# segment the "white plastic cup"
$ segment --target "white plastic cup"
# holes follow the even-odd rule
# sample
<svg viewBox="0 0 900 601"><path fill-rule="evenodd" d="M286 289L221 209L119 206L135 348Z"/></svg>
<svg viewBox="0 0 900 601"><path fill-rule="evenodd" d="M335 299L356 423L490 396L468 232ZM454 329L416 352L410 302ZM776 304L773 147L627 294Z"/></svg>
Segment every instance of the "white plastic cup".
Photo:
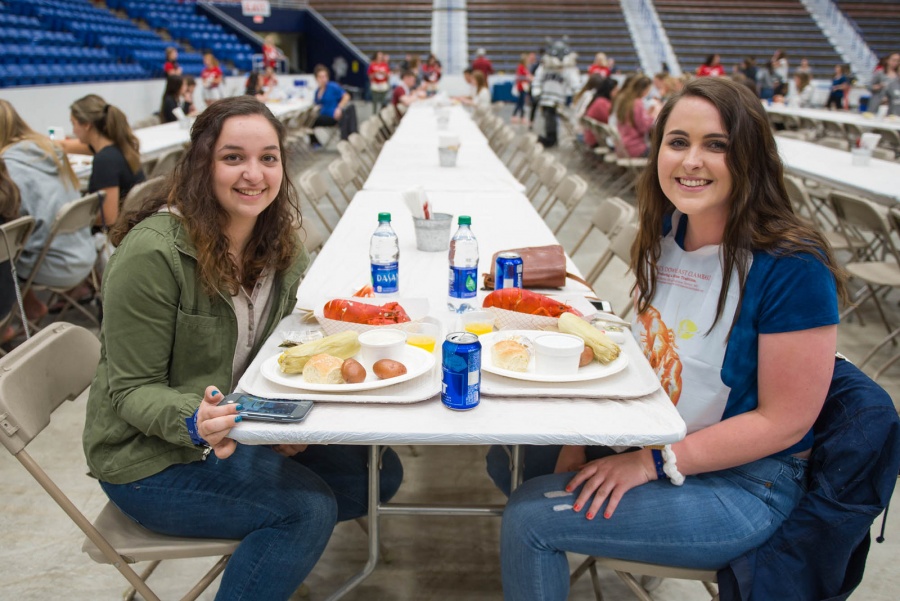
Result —
<svg viewBox="0 0 900 601"><path fill-rule="evenodd" d="M872 151L864 148L851 148L852 162L852 166L868 166L870 163L872 155Z"/></svg>
<svg viewBox="0 0 900 601"><path fill-rule="evenodd" d="M576 374L579 367L579 360L585 345L583 340L577 336L559 333L550 333L538 336L534 339L535 353L535 371L540 374L564 376Z"/></svg>
<svg viewBox="0 0 900 601"><path fill-rule="evenodd" d="M361 346L360 356L364 365L369 366L382 359L398 359L406 344L407 333L399 329L387 328L377 328L359 334L358 340Z"/></svg>

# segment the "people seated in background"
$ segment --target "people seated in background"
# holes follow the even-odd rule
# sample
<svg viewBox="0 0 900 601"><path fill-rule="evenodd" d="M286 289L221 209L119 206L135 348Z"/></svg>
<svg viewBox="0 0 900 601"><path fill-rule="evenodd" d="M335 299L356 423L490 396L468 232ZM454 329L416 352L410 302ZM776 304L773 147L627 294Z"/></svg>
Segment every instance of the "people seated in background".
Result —
<svg viewBox="0 0 900 601"><path fill-rule="evenodd" d="M182 100L185 90L184 79L177 75L169 75L167 79L161 103L160 112L160 119L161 123L170 123L178 120L178 118L174 113L175 108L181 108Z"/></svg>
<svg viewBox="0 0 900 601"><path fill-rule="evenodd" d="M595 98L596 91L605 78L598 74L588 76L588 78L585 84L572 98L572 106L569 115L570 123L577 136L583 138L583 128L581 124L581 117L584 116L587 110Z"/></svg>
<svg viewBox="0 0 900 601"><path fill-rule="evenodd" d="M789 65L786 52L781 49L776 49L771 60L773 77L775 82L774 91L775 94L784 96L788 94L789 76Z"/></svg>
<svg viewBox="0 0 900 601"><path fill-rule="evenodd" d="M795 74L804 73L808 74L808 75L812 76L812 71L809 64L808 59L804 57L800 59L800 64L794 72Z"/></svg>
<svg viewBox="0 0 900 601"><path fill-rule="evenodd" d="M88 192L104 191L105 199L98 220L101 227L106 228L112 226L118 217L121 204L133 186L146 180L141 165L139 142L133 133L123 112L97 95L92 94L75 101L70 107L71 113L70 118L77 141L65 140L58 142L68 152L94 155L88 187Z"/></svg>
<svg viewBox="0 0 900 601"><path fill-rule="evenodd" d="M617 91L618 83L614 78L605 78L599 85L595 92L593 101L585 113L585 116L601 123L608 123L610 114L612 109L612 103ZM589 128L584 128L584 140L586 145L591 148L597 147L601 142L605 143L605 141L597 140L593 131Z"/></svg>
<svg viewBox="0 0 900 601"><path fill-rule="evenodd" d="M201 72L200 76L203 89L203 94L204 102L208 105L224 97L223 86L223 73L216 58L211 51L207 51L203 55L204 68Z"/></svg>
<svg viewBox="0 0 900 601"><path fill-rule="evenodd" d="M266 93L261 85L260 76L258 72L253 71L249 74L245 84L245 89L244 94L246 95L255 97L258 101L265 102L267 99Z"/></svg>
<svg viewBox="0 0 900 601"><path fill-rule="evenodd" d="M373 105L373 114L377 113L380 109L386 105L391 92L389 80L390 74L390 68L385 58L384 52L376 51L373 56L368 68L367 73L370 84L370 93Z"/></svg>
<svg viewBox="0 0 900 601"><path fill-rule="evenodd" d="M424 91L415 89L416 76L412 71L408 70L401 73L401 83L393 89L391 100L391 104L396 108L398 118L403 116L399 106L407 107L415 102L424 98Z"/></svg>
<svg viewBox="0 0 900 601"><path fill-rule="evenodd" d="M698 78L665 105L654 128L650 158L638 184L639 227L630 266L636 277L634 336L686 424L687 437L660 450L652 448L617 450L599 447L528 447L525 452L525 483L513 492L503 514L500 549L504 597L516 601L565 599L570 585L566 552L714 571L769 540L806 493L812 427L828 394L835 363L839 299L847 300L845 277L820 231L805 225L794 213L783 182L783 168L765 111L752 91L725 78ZM509 480L506 454L492 448L488 466L499 487Z"/></svg>
<svg viewBox="0 0 900 601"><path fill-rule="evenodd" d="M828 99L825 108L841 110L846 108L846 95L850 88L849 70L844 64L836 64L834 68L834 75Z"/></svg>
<svg viewBox="0 0 900 601"><path fill-rule="evenodd" d="M684 83L679 79L672 76L667 72L662 72L655 75L653 79L653 85L656 91L656 97L659 103L663 104L672 96L683 88Z"/></svg>
<svg viewBox="0 0 900 601"><path fill-rule="evenodd" d="M472 71L481 71L485 76L485 80L489 82L489 76L495 73L491 60L486 55L486 51L483 47L476 50L476 56L471 65Z"/></svg>
<svg viewBox="0 0 900 601"><path fill-rule="evenodd" d="M196 113L193 97L196 86L196 80L191 76L184 76L184 86L181 101L181 105L182 109L186 115L192 115Z"/></svg>
<svg viewBox="0 0 900 601"><path fill-rule="evenodd" d="M261 88L266 94L270 94L277 89L278 84L278 80L275 74L274 67L266 66L259 78L259 84Z"/></svg>
<svg viewBox="0 0 900 601"><path fill-rule="evenodd" d="M697 68L696 75L699 76L709 76L720 77L725 75L725 70L720 61L720 55L715 53L707 56L707 57L703 64Z"/></svg>
<svg viewBox="0 0 900 601"><path fill-rule="evenodd" d="M324 550L336 522L366 515L368 490L367 450L364 446L287 444L243 445L226 436L239 420L239 405L218 406L224 395L235 388L260 345L272 334L280 320L294 311L298 284L310 261L295 227L300 201L286 171L285 128L264 104L242 95L217 101L199 115L191 131L191 144L170 178L137 211L123 217L110 236L118 248L110 260L104 280L104 331L100 364L89 393L83 443L89 469L107 496L124 514L154 532L178 536L234 539L242 541L224 569L218 597L284 601L299 587ZM402 465L390 448L380 459L381 502L387 502L402 482Z"/></svg>
<svg viewBox="0 0 900 601"><path fill-rule="evenodd" d="M422 78L429 91L433 92L437 90L437 85L441 79L442 75L442 67L440 62L434 54L429 54L429 55L425 63L422 67Z"/></svg>
<svg viewBox="0 0 900 601"><path fill-rule="evenodd" d="M609 65L609 61L605 53L601 52L597 52L592 63L588 68L587 72L589 77L594 75L598 75L605 78L610 76L611 72Z"/></svg>
<svg viewBox="0 0 900 601"><path fill-rule="evenodd" d="M811 79L809 73L803 72L796 72L793 78L793 85L788 96L785 99L785 103L790 106L800 108L808 108L812 107L814 88L811 84Z"/></svg>
<svg viewBox="0 0 900 601"><path fill-rule="evenodd" d="M178 50L174 47L168 47L165 52L166 61L164 64L163 68L167 76L181 76L183 73L182 67L178 64Z"/></svg>
<svg viewBox="0 0 900 601"><path fill-rule="evenodd" d="M757 69L757 74L756 85L758 96L761 100L770 101L773 99L775 91L775 80L773 75L771 63L767 61L759 65Z"/></svg>
<svg viewBox="0 0 900 601"><path fill-rule="evenodd" d="M5 165L5 161L0 157L0 226L19 217L20 206L21 202L19 192L17 187L10 177ZM0 324L4 324L16 303L15 283L13 277L11 259L0 263ZM14 339L16 332L12 326L8 325L0 328L0 345ZM0 235L0 244L8 243Z"/></svg>
<svg viewBox="0 0 900 601"><path fill-rule="evenodd" d="M487 78L485 74L479 70L475 69L472 74L475 86L475 92L472 101L472 105L477 108L486 109L490 109L492 101L491 93L487 82Z"/></svg>
<svg viewBox="0 0 900 601"><path fill-rule="evenodd" d="M24 122L8 101L0 99L0 156L5 162L9 177L18 189L21 199L20 214L35 217L35 227L16 265L18 278L23 281L28 279L49 236L52 225L60 209L67 203L80 198L79 182L72 169L65 154L46 137L36 133ZM97 256L97 250L89 228L80 231L56 236L33 281L39 285L70 289L79 285L90 273ZM48 307L30 290L23 300L26 315L30 321L38 321L48 313Z"/></svg>
<svg viewBox="0 0 900 601"><path fill-rule="evenodd" d="M353 133L357 133L357 120L355 108L351 103L351 96L337 83L330 81L330 72L326 66L320 64L315 66L314 71L315 78L318 86L314 97L314 103L320 106L320 110L313 127L328 127L337 125L340 130L341 139L345 140ZM310 142L316 146L320 143L313 132L310 136Z"/></svg>
<svg viewBox="0 0 900 601"><path fill-rule="evenodd" d="M647 157L649 153L648 135L653 125L656 114L662 106L657 103L652 104L650 109L646 108L644 98L649 94L652 83L649 77L642 75L637 75L622 90L616 97L613 109L616 117L616 125L625 150L630 158Z"/></svg>

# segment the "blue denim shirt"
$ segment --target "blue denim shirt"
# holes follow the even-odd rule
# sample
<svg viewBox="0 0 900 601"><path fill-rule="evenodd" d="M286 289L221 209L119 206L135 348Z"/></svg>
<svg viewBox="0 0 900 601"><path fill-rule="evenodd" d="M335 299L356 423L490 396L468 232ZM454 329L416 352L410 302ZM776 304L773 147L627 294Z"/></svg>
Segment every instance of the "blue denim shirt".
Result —
<svg viewBox="0 0 900 601"><path fill-rule="evenodd" d="M874 520L890 501L900 466L900 420L889 395L851 363L837 358L832 381L824 407L814 426L814 443L809 465L810 482L808 492L775 534L762 546L738 558L718 573L720 601L817 601L845 600L861 582L870 542L869 530Z"/></svg>

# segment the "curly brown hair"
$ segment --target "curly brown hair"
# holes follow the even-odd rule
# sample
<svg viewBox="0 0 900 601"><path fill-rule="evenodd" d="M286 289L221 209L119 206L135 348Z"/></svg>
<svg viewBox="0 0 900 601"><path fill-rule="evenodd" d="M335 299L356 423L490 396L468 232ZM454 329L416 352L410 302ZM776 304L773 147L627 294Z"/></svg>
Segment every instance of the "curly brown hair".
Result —
<svg viewBox="0 0 900 601"><path fill-rule="evenodd" d="M757 97L746 87L724 78L705 77L692 80L663 107L651 133L651 148L647 165L638 183L639 233L632 247L631 268L637 278L632 293L636 291L637 309L639 313L647 309L654 295L664 219L675 211L675 206L664 194L658 176L659 151L668 118L679 100L686 97L701 98L711 103L718 111L728 136L726 163L732 179L729 213L723 239L723 283L718 299L714 327L723 312L732 275L736 271L742 298L749 267L748 257L754 250L786 255L808 253L822 260L834 276L840 302L847 301L846 275L836 262L829 244L819 232L803 223L794 213L784 183L784 169L767 117ZM739 300L735 321L741 311Z"/></svg>
<svg viewBox="0 0 900 601"><path fill-rule="evenodd" d="M192 127L190 145L166 182L135 211L121 216L110 233L111 242L116 246L135 225L164 206L168 206L182 221L195 247L200 279L205 291L211 296L223 291L235 296L241 285L252 286L266 267L282 273L291 265L299 250L299 241L294 216L300 216L298 195L288 175L284 150L285 128L264 104L252 97L238 96L217 101L201 113ZM259 216L237 267L229 252L229 240L221 233L227 229L229 216L213 193L214 149L225 122L232 117L262 115L277 133L282 157L282 184L275 199Z"/></svg>

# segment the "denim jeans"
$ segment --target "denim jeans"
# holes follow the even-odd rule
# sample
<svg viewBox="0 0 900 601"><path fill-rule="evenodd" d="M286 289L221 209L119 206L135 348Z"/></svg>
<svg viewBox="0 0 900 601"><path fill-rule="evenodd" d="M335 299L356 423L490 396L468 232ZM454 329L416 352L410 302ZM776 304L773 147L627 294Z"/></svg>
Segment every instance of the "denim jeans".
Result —
<svg viewBox="0 0 900 601"><path fill-rule="evenodd" d="M367 513L367 446L312 446L289 460L267 447L238 444L234 454L226 460L218 460L212 453L206 461L174 465L155 475L127 484L100 483L110 500L125 514L152 531L177 536L242 539L225 570L216 600L271 600L288 599L312 569L326 546L336 521L357 518ZM381 498L386 502L396 493L402 479L402 467L396 454L389 448L382 457Z"/></svg>
<svg viewBox="0 0 900 601"><path fill-rule="evenodd" d="M523 482L539 476L553 474L562 445L522 445L522 470ZM510 496L511 482L511 475L510 452L508 447L499 445L492 445L486 456L487 471L494 484L508 497ZM616 453L612 448L601 446L589 446L584 450L588 461L598 459Z"/></svg>
<svg viewBox="0 0 900 601"><path fill-rule="evenodd" d="M504 598L516 601L564 601L568 596L569 578L566 552L702 569L719 569L733 559L765 542L794 508L806 490L806 461L790 457L762 459L740 467L688 477L682 487L676 487L667 480L656 480L627 491L611 519L604 519L602 508L593 521L586 520L584 508L580 513L560 506L573 504L575 495L547 498L544 493L562 491L574 474L555 474L533 479L525 483L513 493L504 513L501 531L501 557Z"/></svg>

